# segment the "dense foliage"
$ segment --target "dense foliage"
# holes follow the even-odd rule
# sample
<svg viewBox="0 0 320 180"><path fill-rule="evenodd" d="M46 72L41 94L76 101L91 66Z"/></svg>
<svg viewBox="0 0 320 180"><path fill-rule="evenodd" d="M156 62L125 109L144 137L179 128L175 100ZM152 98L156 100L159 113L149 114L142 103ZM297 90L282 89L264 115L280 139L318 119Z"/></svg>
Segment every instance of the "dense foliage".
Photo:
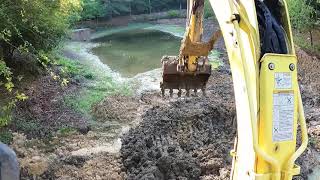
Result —
<svg viewBox="0 0 320 180"><path fill-rule="evenodd" d="M46 56L46 52L48 52L55 47L66 34L69 28L71 22L79 19L78 12L81 8L81 4L80 0L58 0L54 1L44 0L0 0L0 80L0 88L5 88L14 98L6 105L2 105L0 108L0 126L7 124L10 119L10 110L14 105L17 100L23 100L27 98L23 93L20 93L14 89L13 77L11 69L6 66L13 58L13 54L31 54L45 67L49 63L50 59Z"/></svg>
<svg viewBox="0 0 320 180"><path fill-rule="evenodd" d="M10 59L14 50L32 51L41 49L48 50L52 49L59 41L68 29L70 20L76 15L76 11L81 7L79 1L75 0L45 1L41 0L2 0L0 7L0 45L3 51L4 58Z"/></svg>
<svg viewBox="0 0 320 180"><path fill-rule="evenodd" d="M117 16L132 15L140 14L157 12L170 10L175 9L181 9L186 8L186 0L82 0L83 4L83 12L81 15L82 19L86 20L88 19L92 19L100 17L109 17L109 18Z"/></svg>
<svg viewBox="0 0 320 180"><path fill-rule="evenodd" d="M89 19L93 19L98 17L102 17L106 15L107 11L107 7L103 0L82 0L82 7L83 9L81 13L80 14L81 18L85 20Z"/></svg>
<svg viewBox="0 0 320 180"><path fill-rule="evenodd" d="M308 4L305 0L288 0L288 6L292 23L292 26L297 29L302 30L310 29L315 23L316 22L315 11L314 7L311 6L309 2Z"/></svg>
<svg viewBox="0 0 320 180"><path fill-rule="evenodd" d="M316 28L316 26L319 26L320 19L320 2L317 0L288 0L287 2L293 28L301 32L308 32L310 41L310 45L307 45L307 41L302 39L297 39L300 37L296 37L296 39L299 43L298 44L304 47L312 46L307 49L314 49L313 34L312 30Z"/></svg>

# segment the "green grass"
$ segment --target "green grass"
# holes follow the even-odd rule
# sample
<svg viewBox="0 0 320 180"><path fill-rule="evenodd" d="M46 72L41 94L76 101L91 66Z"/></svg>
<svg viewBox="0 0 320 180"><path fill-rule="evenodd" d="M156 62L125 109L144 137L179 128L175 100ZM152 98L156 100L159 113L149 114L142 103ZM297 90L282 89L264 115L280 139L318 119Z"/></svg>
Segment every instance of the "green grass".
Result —
<svg viewBox="0 0 320 180"><path fill-rule="evenodd" d="M5 144L9 144L11 143L13 139L13 135L10 131L6 130L1 130L0 133L0 142L4 143Z"/></svg>
<svg viewBox="0 0 320 180"><path fill-rule="evenodd" d="M167 14L169 18L176 18L180 17L180 12L177 10L171 10L167 12Z"/></svg>
<svg viewBox="0 0 320 180"><path fill-rule="evenodd" d="M100 78L94 81L90 81L86 87L84 87L79 91L75 93L68 95L64 97L64 101L66 105L83 114L84 115L89 116L91 112L92 106L98 103L103 100L106 96L109 96L117 94L124 95L132 95L132 91L129 85L124 83L121 83L117 82L110 77L106 77L104 78ZM94 74L94 70L92 73L97 76L99 76L98 74Z"/></svg>
<svg viewBox="0 0 320 180"><path fill-rule="evenodd" d="M210 64L211 64L213 69L216 69L223 65L223 63L221 59L220 60L221 54L222 53L216 50L212 50L214 51L211 51L208 57L209 59Z"/></svg>
<svg viewBox="0 0 320 180"><path fill-rule="evenodd" d="M58 135L63 136L64 137L75 133L76 132L78 131L74 128L72 127L63 127L58 130Z"/></svg>
<svg viewBox="0 0 320 180"><path fill-rule="evenodd" d="M64 73L64 75L70 75L72 76L81 75L88 79L94 79L94 75L82 65L79 62L68 59L63 57L59 57L56 62L58 66L59 65L62 66L62 73Z"/></svg>
<svg viewBox="0 0 320 180"><path fill-rule="evenodd" d="M320 44L315 44L312 46L309 41L306 40L305 37L304 37L297 35L298 36L294 36L294 41L297 45L303 49L308 51L309 52L313 54L317 54L319 57L320 53ZM319 42L314 42L317 43Z"/></svg>
<svg viewBox="0 0 320 180"><path fill-rule="evenodd" d="M61 58L58 63L64 67L65 67L66 71L72 74L77 75L84 76L87 80L83 85L83 86L79 91L69 94L64 97L64 103L69 107L82 114L86 116L90 116L92 106L103 100L107 96L116 94L129 95L131 94L131 88L126 84L118 82L112 78L110 73L109 75L107 71L101 71L101 69L96 69L96 67L91 60L84 60L78 61L65 58Z"/></svg>
<svg viewBox="0 0 320 180"><path fill-rule="evenodd" d="M101 101L107 94L105 91L96 89L90 89L84 88L77 94L69 95L64 98L66 105L81 113L85 115L89 115L91 111L92 105L93 105Z"/></svg>

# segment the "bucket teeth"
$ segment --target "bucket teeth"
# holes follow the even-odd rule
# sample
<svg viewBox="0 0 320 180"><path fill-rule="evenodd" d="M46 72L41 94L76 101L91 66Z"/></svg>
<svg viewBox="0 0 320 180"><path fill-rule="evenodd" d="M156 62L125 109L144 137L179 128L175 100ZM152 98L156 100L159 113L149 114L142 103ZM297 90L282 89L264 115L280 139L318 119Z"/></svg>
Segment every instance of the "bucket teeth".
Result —
<svg viewBox="0 0 320 180"><path fill-rule="evenodd" d="M169 94L170 92L170 97L174 96L173 95L173 89L170 89Z"/></svg>
<svg viewBox="0 0 320 180"><path fill-rule="evenodd" d="M177 93L178 97L181 97L182 93L182 90L180 88L178 91L178 95Z"/></svg>
<svg viewBox="0 0 320 180"><path fill-rule="evenodd" d="M178 90L178 97L181 97L182 93L182 90L185 89L186 91L186 96L190 96L190 90L193 90L194 94L197 95L198 90L202 90L202 94L205 95L205 90L206 84L211 74L211 65L207 64L202 64L200 69L199 67L196 72L181 72L177 70L178 64L178 57L174 56L164 56L161 61L163 70L162 74L163 78L162 82L160 84L162 95L163 96L165 96L165 90L169 88L170 97L174 96L173 95L173 90L176 89Z"/></svg>
<svg viewBox="0 0 320 180"><path fill-rule="evenodd" d="M197 89L194 89L194 95L197 96Z"/></svg>
<svg viewBox="0 0 320 180"><path fill-rule="evenodd" d="M206 97L206 92L205 88L202 88L201 90L204 97Z"/></svg>
<svg viewBox="0 0 320 180"><path fill-rule="evenodd" d="M190 92L188 88L186 91L186 96L189 97L190 96Z"/></svg>

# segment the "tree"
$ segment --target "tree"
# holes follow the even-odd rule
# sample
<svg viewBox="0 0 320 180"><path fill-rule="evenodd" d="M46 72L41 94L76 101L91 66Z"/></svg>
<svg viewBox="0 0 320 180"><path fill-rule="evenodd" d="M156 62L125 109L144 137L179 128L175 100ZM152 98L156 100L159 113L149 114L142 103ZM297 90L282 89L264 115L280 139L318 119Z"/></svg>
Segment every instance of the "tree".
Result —
<svg viewBox="0 0 320 180"><path fill-rule="evenodd" d="M134 2L134 0L104 0L104 2L106 6L107 16L112 17L123 15L128 15L132 13L133 12L132 7L132 2Z"/></svg>
<svg viewBox="0 0 320 180"><path fill-rule="evenodd" d="M105 2L107 9L108 15L112 17L119 16L135 14L140 14L156 12L164 11L172 9L179 9L186 8L186 1L184 0L102 0Z"/></svg>
<svg viewBox="0 0 320 180"><path fill-rule="evenodd" d="M81 19L84 20L94 19L105 16L107 14L107 10L106 5L103 0L82 0L82 11L80 15L81 15Z"/></svg>
<svg viewBox="0 0 320 180"><path fill-rule="evenodd" d="M320 26L320 1L318 0L307 0L307 3L315 10L314 15L315 21L316 21L315 25L318 26Z"/></svg>
<svg viewBox="0 0 320 180"><path fill-rule="evenodd" d="M288 0L288 7L291 19L292 26L296 29L300 31L308 31L309 33L311 45L313 45L313 41L312 30L314 28L314 24L316 23L315 13L315 9L311 6L310 7L310 2L308 3L304 0Z"/></svg>
<svg viewBox="0 0 320 180"><path fill-rule="evenodd" d="M3 54L6 60L10 60L11 57L14 50L23 50L35 53L38 50L44 50L48 51L57 45L66 33L69 27L71 19L75 20L77 12L80 8L80 1L72 0L49 1L35 0L30 3L29 1L21 0L2 0L0 7L0 46L3 50Z"/></svg>
<svg viewBox="0 0 320 180"><path fill-rule="evenodd" d="M0 7L0 50L1 54L0 61L0 87L5 89L12 94L13 100L6 105L0 107L0 126L6 125L11 120L11 110L18 100L24 100L27 98L24 94L14 90L13 75L10 68L7 67L8 62L11 62L14 52L22 54L24 53L33 54L38 61L45 66L49 62L49 58L44 54L55 47L67 33L72 22L78 19L78 12L81 8L80 0L58 0L54 1L32 0L32 2L25 0L1 0Z"/></svg>

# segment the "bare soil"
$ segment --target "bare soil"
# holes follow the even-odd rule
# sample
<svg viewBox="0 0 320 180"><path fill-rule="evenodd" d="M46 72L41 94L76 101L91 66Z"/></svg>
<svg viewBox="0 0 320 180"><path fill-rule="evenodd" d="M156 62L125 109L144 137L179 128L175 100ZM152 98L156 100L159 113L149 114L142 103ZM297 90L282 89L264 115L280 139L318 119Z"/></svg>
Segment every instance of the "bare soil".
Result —
<svg viewBox="0 0 320 180"><path fill-rule="evenodd" d="M71 93L81 86L76 81L71 81L68 87L64 88L59 81L53 79L50 75L46 75L36 80L29 85L25 87L23 91L29 98L25 101L18 102L13 114L14 114L13 121L10 127L13 131L23 133L29 137L27 138L47 138L52 136L61 128L65 127L76 128L81 132L85 133L89 130L88 123L88 119L85 118L80 114L69 108L65 106L63 98L65 94Z"/></svg>
<svg viewBox="0 0 320 180"><path fill-rule="evenodd" d="M196 97L177 99L172 100L166 99L167 104L154 106L146 111L142 118L143 121L135 128L130 130L123 138L121 153L122 160L127 173L128 179L222 179L228 179L231 165L231 158L228 154L232 148L235 135L234 122L235 113L232 88L231 76L224 73L215 72L210 80L208 91L208 97Z"/></svg>

